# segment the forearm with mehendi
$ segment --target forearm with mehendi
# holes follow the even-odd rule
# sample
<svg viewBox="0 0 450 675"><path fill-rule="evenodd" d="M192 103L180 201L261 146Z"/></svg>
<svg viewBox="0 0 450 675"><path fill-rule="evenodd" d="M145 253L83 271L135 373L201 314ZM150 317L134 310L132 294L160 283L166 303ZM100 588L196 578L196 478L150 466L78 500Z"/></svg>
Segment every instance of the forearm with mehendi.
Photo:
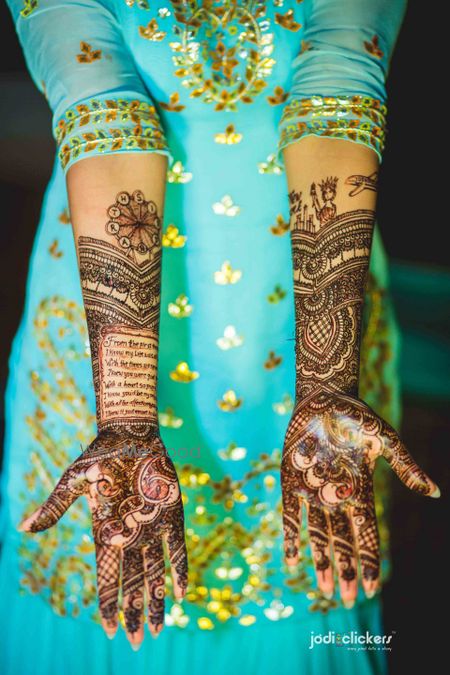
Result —
<svg viewBox="0 0 450 675"><path fill-rule="evenodd" d="M160 299L161 257L161 231L165 176L165 158L155 155L140 157L132 156L126 157L110 157L80 162L70 169L68 177L70 208L78 256L81 284L89 335L99 431L110 428L120 428L138 437L147 435L149 428L157 426L157 366Z"/></svg>
<svg viewBox="0 0 450 675"><path fill-rule="evenodd" d="M296 335L296 396L297 402L324 386L357 397L358 391L362 311L375 214L377 158L371 150L348 142L314 138L308 138L290 147L286 153L286 163L288 176L294 285Z"/></svg>

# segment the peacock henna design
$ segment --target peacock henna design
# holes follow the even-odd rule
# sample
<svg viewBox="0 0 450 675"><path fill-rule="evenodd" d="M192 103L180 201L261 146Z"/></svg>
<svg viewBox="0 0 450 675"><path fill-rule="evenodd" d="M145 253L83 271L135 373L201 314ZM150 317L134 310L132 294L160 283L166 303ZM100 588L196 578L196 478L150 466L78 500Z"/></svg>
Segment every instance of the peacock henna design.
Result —
<svg viewBox="0 0 450 675"><path fill-rule="evenodd" d="M157 431L149 432L140 442L138 460L127 453L128 433L114 429L102 430L93 443L65 472L46 502L21 526L29 532L38 532L53 526L79 496L86 495L91 509L96 550L99 607L104 626L108 633L114 633L117 628L120 570L122 564L121 586L125 624L129 634L136 635L141 629L146 593L149 628L156 635L162 628L164 620L165 572L163 542L167 543L171 566L175 597L182 598L187 586L187 556L184 539L184 520L181 494L176 472Z"/></svg>
<svg viewBox="0 0 450 675"><path fill-rule="evenodd" d="M411 458L394 429L358 398L359 358L362 310L374 220L374 211L362 207L339 215L336 205L338 177L330 177L320 181L320 199L314 182L310 191L311 203L305 203L301 192L294 190L289 194L290 204L296 326L296 404L286 433L281 468L286 563L295 565L298 561L302 512L306 509L308 534L319 587L330 598L334 590L334 569L337 573L342 601L351 608L357 595L358 563L365 592L370 598L377 589L380 575L379 542L375 510L372 478L376 459L382 455L408 487L424 495L439 496L439 490ZM364 176L354 175L345 182L363 190L376 179L371 175L364 183Z"/></svg>
<svg viewBox="0 0 450 675"><path fill-rule="evenodd" d="M131 194L121 191L107 211L106 233L112 237L112 241L83 236L78 238L79 269L89 337L97 412L98 436L89 447L65 472L46 502L21 524L22 531L38 532L53 526L79 496L86 495L91 510L96 551L98 596L103 627L111 637L117 630L120 586L122 593L122 607L128 639L137 648L143 639L143 621L145 598L147 602L148 625L153 635L157 635L164 625L165 567L163 545L165 540L170 560L175 598L182 599L187 588L187 555L185 546L183 505L177 475L160 437L157 418L157 365L160 298L161 250L160 218L154 203L146 200L142 192L137 190Z"/></svg>

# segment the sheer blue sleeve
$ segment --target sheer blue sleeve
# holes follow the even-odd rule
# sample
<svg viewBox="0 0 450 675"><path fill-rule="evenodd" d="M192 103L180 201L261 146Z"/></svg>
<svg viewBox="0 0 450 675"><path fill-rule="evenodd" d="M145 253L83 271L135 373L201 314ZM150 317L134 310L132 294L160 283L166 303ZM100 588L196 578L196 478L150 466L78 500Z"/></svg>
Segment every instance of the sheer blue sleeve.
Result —
<svg viewBox="0 0 450 675"><path fill-rule="evenodd" d="M314 135L345 139L364 144L375 150L381 160L385 140L386 94L385 83L390 60L406 7L406 0L309 0L305 0L305 31L300 53L293 62L293 77L291 91L280 122L280 135L279 150L307 135Z"/></svg>
<svg viewBox="0 0 450 675"><path fill-rule="evenodd" d="M167 145L158 115L150 96L137 72L132 58L123 40L121 28L114 13L113 3L106 0L7 0L31 76L39 89L46 97L53 114L53 133L57 143L60 161L65 172L75 161L98 154L109 154L119 152L158 152L168 155Z"/></svg>

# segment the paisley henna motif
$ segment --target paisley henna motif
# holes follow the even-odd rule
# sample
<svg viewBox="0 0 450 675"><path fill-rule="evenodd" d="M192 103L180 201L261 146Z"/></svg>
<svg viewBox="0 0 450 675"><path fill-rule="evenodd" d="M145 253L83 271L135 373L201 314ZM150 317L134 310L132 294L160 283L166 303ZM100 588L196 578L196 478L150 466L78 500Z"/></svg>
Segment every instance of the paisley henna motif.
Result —
<svg viewBox="0 0 450 675"><path fill-rule="evenodd" d="M411 458L395 431L358 397L361 318L374 219L373 211L361 208L338 215L335 203L339 178L330 177L319 182L320 198L314 183L310 189L311 203L304 203L301 192L290 192L296 324L296 405L286 434L281 468L285 554L288 565L298 562L301 517L304 509L307 513L309 538L319 586L330 598L334 589L334 567L338 575L342 601L351 608L356 597L359 560L363 587L370 598L375 592L379 582L380 568L379 545L372 480L376 459L383 455L406 486L424 495L439 496L439 490ZM364 176L356 176L362 185Z"/></svg>
<svg viewBox="0 0 450 675"><path fill-rule="evenodd" d="M84 236L78 239L79 267L90 343L99 435L88 448L65 472L50 496L41 507L22 523L21 529L36 533L53 526L79 496L86 495L91 511L96 552L99 605L104 628L110 637L117 631L119 586L122 591L122 606L126 629L131 643L137 649L143 638L143 619L145 599L148 607L148 623L153 636L160 632L164 622L165 569L162 541L166 541L171 564L175 598L184 597L187 584L187 557L184 538L184 517L180 488L175 470L160 437L157 422L157 365L160 295L161 244L160 220L155 203L147 201L140 189L131 193L121 191L107 211L106 233L111 239L102 240ZM137 455L129 451L137 442L139 446Z"/></svg>
<svg viewBox="0 0 450 675"><path fill-rule="evenodd" d="M140 459L129 458L124 450L129 440L128 434L114 430L103 430L91 445L66 471L48 499L21 527L30 532L38 532L53 526L77 498L83 494L87 496L92 514L94 540L96 546L98 587L100 612L108 632L115 632L117 625L120 562L122 562L122 588L125 623L129 633L134 634L140 629L144 607L144 588L147 588L148 620L152 632L156 634L162 629L164 613L164 566L163 541L166 540L172 568L175 596L180 598L184 595L187 584L187 557L184 540L184 520L181 494L176 472L156 429L140 441Z"/></svg>

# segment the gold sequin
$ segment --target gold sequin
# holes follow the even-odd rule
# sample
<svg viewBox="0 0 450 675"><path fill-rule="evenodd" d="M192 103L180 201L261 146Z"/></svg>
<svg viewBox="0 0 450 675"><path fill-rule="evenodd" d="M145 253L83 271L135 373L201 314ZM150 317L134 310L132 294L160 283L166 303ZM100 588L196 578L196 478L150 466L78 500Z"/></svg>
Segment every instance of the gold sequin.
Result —
<svg viewBox="0 0 450 675"><path fill-rule="evenodd" d="M168 171L167 174L167 179L169 183L182 184L187 183L191 181L193 177L192 173L185 171L183 165L181 161L176 161Z"/></svg>
<svg viewBox="0 0 450 675"><path fill-rule="evenodd" d="M163 233L162 238L162 246L169 248L182 248L186 244L187 236L179 233L179 229L173 224L169 224L167 227L166 232Z"/></svg>
<svg viewBox="0 0 450 675"><path fill-rule="evenodd" d="M230 124L226 127L225 132L215 134L214 138L215 142L221 144L230 145L240 143L243 137L241 133L236 132L233 124Z"/></svg>
<svg viewBox="0 0 450 675"><path fill-rule="evenodd" d="M276 224L270 226L270 230L273 235L278 236L282 236L286 234L290 228L290 224L289 220L286 221L281 214L278 214L276 218Z"/></svg>
<svg viewBox="0 0 450 675"><path fill-rule="evenodd" d="M289 9L284 15L279 13L275 13L275 22L284 28L291 31L296 32L301 28L301 24L295 21L294 17L294 13L292 9Z"/></svg>
<svg viewBox="0 0 450 675"><path fill-rule="evenodd" d="M236 329L233 325L229 325L225 328L223 336L222 336L216 340L217 346L222 350L227 350L238 347L242 345L244 341L243 335L238 335Z"/></svg>
<svg viewBox="0 0 450 675"><path fill-rule="evenodd" d="M146 26L139 26L138 28L139 34L141 37L150 41L159 41L163 40L167 33L159 29L156 19L152 19Z"/></svg>
<svg viewBox="0 0 450 675"><path fill-rule="evenodd" d="M192 314L193 306L189 304L189 298L184 294L180 294L173 302L168 304L168 311L169 315L175 318L179 319L188 317Z"/></svg>
<svg viewBox="0 0 450 675"><path fill-rule="evenodd" d="M214 272L214 280L216 284L221 285L235 284L241 279L242 275L242 271L238 269L233 269L231 265L230 261L224 261L222 265L220 270Z"/></svg>
<svg viewBox="0 0 450 675"><path fill-rule="evenodd" d="M179 96L178 92L175 92L169 95L169 102L167 103L160 101L161 108L169 112L180 112L185 109L185 106L179 103Z"/></svg>
<svg viewBox="0 0 450 675"><path fill-rule="evenodd" d="M76 55L76 58L79 63L90 63L100 59L102 52L101 50L93 50L91 45L87 42L81 41L80 46L81 53Z"/></svg>
<svg viewBox="0 0 450 675"><path fill-rule="evenodd" d="M199 378L199 373L195 371L191 371L187 363L188 362L179 362L174 370L170 372L170 378L176 382L185 383L189 383Z"/></svg>
<svg viewBox="0 0 450 675"><path fill-rule="evenodd" d="M224 195L220 201L221 202L215 202L212 206L213 211L218 215L224 216L231 217L237 216L240 212L240 207L234 203L232 197L229 195Z"/></svg>
<svg viewBox="0 0 450 675"><path fill-rule="evenodd" d="M217 402L218 407L224 412L232 412L238 409L242 406L243 400L242 398L238 398L234 390L227 390L223 395L221 400Z"/></svg>

